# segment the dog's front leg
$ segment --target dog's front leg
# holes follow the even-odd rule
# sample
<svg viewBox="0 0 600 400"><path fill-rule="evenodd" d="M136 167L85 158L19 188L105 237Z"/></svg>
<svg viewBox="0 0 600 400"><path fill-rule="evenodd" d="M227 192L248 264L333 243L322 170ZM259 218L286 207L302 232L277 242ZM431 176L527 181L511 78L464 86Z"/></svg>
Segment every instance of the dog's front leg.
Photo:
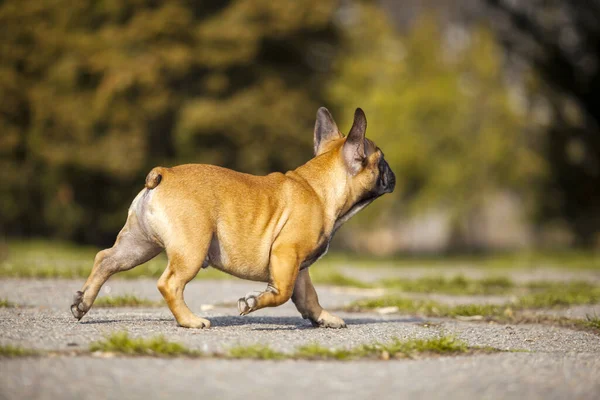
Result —
<svg viewBox="0 0 600 400"><path fill-rule="evenodd" d="M299 272L292 297L292 300L301 314L303 318L310 320L314 327L339 328L345 328L346 325L343 319L329 313L320 306L317 293L312 283L307 267Z"/></svg>
<svg viewBox="0 0 600 400"><path fill-rule="evenodd" d="M299 264L299 258L297 252L293 247L280 245L272 249L270 260L269 269L270 279L265 291L254 294L249 294L238 300L238 307L241 316L262 308L278 306L288 301L292 295L296 278L298 274Z"/></svg>

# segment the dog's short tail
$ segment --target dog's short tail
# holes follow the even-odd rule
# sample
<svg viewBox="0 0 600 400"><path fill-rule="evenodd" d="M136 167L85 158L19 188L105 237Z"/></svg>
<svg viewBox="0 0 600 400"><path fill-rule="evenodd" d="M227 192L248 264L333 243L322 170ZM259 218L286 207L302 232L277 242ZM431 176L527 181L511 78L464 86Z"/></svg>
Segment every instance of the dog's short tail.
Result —
<svg viewBox="0 0 600 400"><path fill-rule="evenodd" d="M164 169L163 167L154 167L149 173L146 178L145 183L145 187L148 189L153 189L158 186L161 181L163 177Z"/></svg>

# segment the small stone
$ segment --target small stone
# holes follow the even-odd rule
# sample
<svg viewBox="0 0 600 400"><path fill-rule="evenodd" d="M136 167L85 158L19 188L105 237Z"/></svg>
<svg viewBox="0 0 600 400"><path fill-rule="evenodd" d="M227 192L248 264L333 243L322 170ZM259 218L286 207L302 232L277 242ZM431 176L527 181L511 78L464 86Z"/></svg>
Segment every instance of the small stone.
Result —
<svg viewBox="0 0 600 400"><path fill-rule="evenodd" d="M390 306L392 307L386 307L378 308L377 307L376 312L383 315L395 313L399 311L399 308L395 306Z"/></svg>

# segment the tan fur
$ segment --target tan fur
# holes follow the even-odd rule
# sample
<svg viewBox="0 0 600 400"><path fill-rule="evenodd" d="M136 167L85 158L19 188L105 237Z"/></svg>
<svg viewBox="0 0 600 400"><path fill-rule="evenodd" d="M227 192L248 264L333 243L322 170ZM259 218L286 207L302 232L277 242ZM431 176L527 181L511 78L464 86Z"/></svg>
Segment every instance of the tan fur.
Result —
<svg viewBox="0 0 600 400"><path fill-rule="evenodd" d="M346 139L341 134L330 137L316 149L317 156L295 170L284 173L273 173L266 176L254 176L211 165L191 164L169 168L157 167L148 174L145 187L131 204L126 225L120 233L113 248L100 252L96 258L92 272L81 292L77 292L71 311L79 319L89 310L102 284L113 274L147 261L165 248L168 258L168 266L158 282L158 287L180 326L196 328L209 327L210 322L193 314L184 302L183 291L186 284L195 277L201 267L209 265L240 278L268 283L266 290L257 295L247 295L239 300L238 306L242 315L266 307L277 306L292 298L302 316L321 326L342 327L344 322L321 308L307 269L300 270L301 265L318 249L325 249L340 220L363 195L374 186L379 159L384 155L370 142L366 142L368 153L359 172L354 174L349 169L343 152Z"/></svg>

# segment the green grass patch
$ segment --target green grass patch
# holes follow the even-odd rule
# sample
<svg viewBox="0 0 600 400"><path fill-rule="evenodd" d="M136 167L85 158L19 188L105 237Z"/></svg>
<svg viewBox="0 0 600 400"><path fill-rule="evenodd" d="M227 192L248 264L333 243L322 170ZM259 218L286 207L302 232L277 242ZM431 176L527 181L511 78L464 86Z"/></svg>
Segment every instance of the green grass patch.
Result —
<svg viewBox="0 0 600 400"><path fill-rule="evenodd" d="M509 317L516 311L549 308L555 308L586 304L600 303L600 287L583 282L575 282L573 283L564 283L545 290L520 296L513 302L500 305L486 304L469 304L452 306L430 300L411 299L403 297L391 295L375 298L364 299L353 302L345 309L349 311L356 311L389 307L395 307L399 313L417 314L438 317L470 317L474 316L491 317Z"/></svg>
<svg viewBox="0 0 600 400"><path fill-rule="evenodd" d="M0 262L0 277L39 278L86 278L89 274L93 265L95 256L99 249L92 247L75 245L62 242L54 242L39 240L18 242L9 242L7 258ZM163 255L153 260L129 271L115 275L125 278L135 278L144 276L159 277L162 273L166 265L166 259Z"/></svg>
<svg viewBox="0 0 600 400"><path fill-rule="evenodd" d="M231 347L225 353L203 353L199 351L191 350L181 344L169 341L162 336L157 336L149 338L131 338L127 331L113 333L104 337L104 339L91 343L89 347L90 352L110 353L129 356L173 357L181 356L186 357L208 357L238 359L271 360L297 359L310 360L331 360L412 358L416 356L466 354L483 352L487 353L501 351L494 348L469 347L466 343L453 336L446 335L427 339L410 339L402 340L395 338L385 343L364 344L351 348L328 348L316 343L300 346L290 353L279 352L264 344ZM88 354L84 351L70 352L41 352L14 346L0 346L0 357L21 357L47 354L66 355L74 356Z"/></svg>
<svg viewBox="0 0 600 400"><path fill-rule="evenodd" d="M0 357L8 357L6 358L20 357L35 356L39 354L37 350L27 349L21 347L9 345L4 345L0 347Z"/></svg>
<svg viewBox="0 0 600 400"><path fill-rule="evenodd" d="M156 307L161 306L165 303L158 301L154 301L127 294L128 295L112 296L105 296L97 298L93 305L96 307L106 308L123 307Z"/></svg>
<svg viewBox="0 0 600 400"><path fill-rule="evenodd" d="M94 262L95 256L100 249L94 247L73 245L69 243L37 240L29 241L9 241L8 246L7 258L0 261L0 278L62 278L66 279L85 278L89 276ZM166 254L162 253L155 258L146 263L124 272L115 274L114 277L124 279L135 279L143 277L159 278L167 266ZM208 279L212 280L231 279L231 276L212 268L200 270L196 279Z"/></svg>
<svg viewBox="0 0 600 400"><path fill-rule="evenodd" d="M500 268L538 268L543 267L573 269L600 269L600 253L589 251L564 251L562 252L535 252L460 256L451 255L383 258L340 253L333 253L319 261L314 277L316 282L341 286L370 287L374 286L332 271L341 266L368 268L373 267L441 267L462 267L479 268L488 270ZM8 242L6 258L0 261L0 277L63 278L86 278L89 274L98 248L87 246L81 246L63 242L43 240L29 240L23 241L13 240ZM508 279L492 278L476 282L455 277L450 279L428 278L412 281L388 281L381 284L406 291L473 294L497 294L509 290L512 285ZM162 254L156 258L127 272L116 274L119 278L159 277L166 267L166 256ZM209 268L199 272L197 279L230 279L230 276L217 270Z"/></svg>
<svg viewBox="0 0 600 400"><path fill-rule="evenodd" d="M592 328L600 332L600 319L597 315L591 316L592 315L587 315L585 321L584 319L584 324L588 327Z"/></svg>
<svg viewBox="0 0 600 400"><path fill-rule="evenodd" d="M314 283L346 287L365 288L384 288L416 293L438 293L451 294L474 295L504 294L509 292L517 286L510 279L503 277L491 277L480 279L472 279L459 275L449 278L440 276L432 277L424 277L416 279L384 279L380 281L372 283L368 283L345 275L334 269L328 268L315 268L311 270L311 277Z"/></svg>
<svg viewBox="0 0 600 400"><path fill-rule="evenodd" d="M0 298L0 308L12 308L17 307L17 305L11 302L6 299L2 298L1 300Z"/></svg>
<svg viewBox="0 0 600 400"><path fill-rule="evenodd" d="M266 345L256 344L257 345L243 346L236 346L228 349L226 356L230 358L241 359L248 359L271 360L278 360L286 358L290 358L284 353L282 353L275 350Z"/></svg>
<svg viewBox="0 0 600 400"><path fill-rule="evenodd" d="M451 278L441 277L425 277L412 280L400 279L386 279L381 281L377 286L401 290L406 292L423 293L442 293L446 294L479 295L504 294L509 292L517 286L510 279L503 277L490 277L477 280L459 275Z"/></svg>
<svg viewBox="0 0 600 400"><path fill-rule="evenodd" d="M413 339L405 341L395 340L391 343L385 346L384 349L392 355L399 353L410 355L414 353L432 353L436 354L459 353L464 353L469 349L466 343L457 339L453 336L443 336L438 338L428 339Z"/></svg>
<svg viewBox="0 0 600 400"><path fill-rule="evenodd" d="M346 311L361 311L373 309L393 307L397 308L397 313L415 314L434 317L458 317L462 316L466 317L479 316L501 316L507 313L507 310L511 310L513 306L482 304L472 304L451 306L438 302L430 300L411 299L397 296L384 296L384 297L365 299L355 301L345 308Z"/></svg>
<svg viewBox="0 0 600 400"><path fill-rule="evenodd" d="M378 257L366 255L330 252L326 257L318 262L323 265L337 266L341 265L365 268L390 267L406 268L423 267L430 268L463 267L487 269L529 269L542 267L568 269L600 269L600 252L591 250L563 250L559 251L529 251L498 253L469 254L409 255L402 255L390 257Z"/></svg>
<svg viewBox="0 0 600 400"><path fill-rule="evenodd" d="M350 350L346 349L327 348L317 343L310 344L299 347L296 351L295 356L301 359L327 359L344 360L358 357L358 348Z"/></svg>
<svg viewBox="0 0 600 400"><path fill-rule="evenodd" d="M585 304L592 304L600 302L600 287L586 282L559 282L557 283L547 283L546 289L528 294L520 297L517 302L520 308L551 308Z"/></svg>
<svg viewBox="0 0 600 400"><path fill-rule="evenodd" d="M440 316L457 317L493 316L498 317L503 317L511 315L513 311L513 306L511 305L476 304L463 304L454 306L440 308Z"/></svg>
<svg viewBox="0 0 600 400"><path fill-rule="evenodd" d="M310 344L305 346L299 347L295 354L296 358L307 359L325 359L344 360L360 358L411 358L419 354L453 354L466 353L470 351L481 350L478 348L471 348L464 342L453 336L442 336L437 338L427 339L413 339L401 340L396 338L387 343L364 344L350 349L332 349L324 347L318 344ZM487 351L492 351L492 349L487 349Z"/></svg>
<svg viewBox="0 0 600 400"><path fill-rule="evenodd" d="M577 319L559 316L540 314L533 314L526 312L520 312L522 313L517 313L506 319L496 319L492 318L492 320L499 322L538 324L563 327L566 328L585 331L600 335L600 323L597 318L589 316L585 319Z"/></svg>
<svg viewBox="0 0 600 400"><path fill-rule="evenodd" d="M390 278L381 280L373 283L369 283L353 278L347 276L334 269L317 267L311 270L311 277L314 283L346 287L365 288L383 288L415 293L439 293L455 295L481 295L504 294L509 293L519 287L511 280L505 277L489 277L481 279L472 279L459 275L452 277L435 276L431 277L424 277L416 279L408 279Z"/></svg>
<svg viewBox="0 0 600 400"><path fill-rule="evenodd" d="M197 356L201 354L197 351L193 351L178 343L169 341L163 336L159 336L147 339L141 338L131 338L127 332L118 332L107 336L102 340L92 343L89 348L91 352L107 352L128 355L151 356L166 356L170 357L177 356Z"/></svg>
<svg viewBox="0 0 600 400"><path fill-rule="evenodd" d="M319 284L338 286L346 287L365 288L371 288L377 286L347 276L343 274L338 271L325 268L314 268L310 271L311 279L314 283Z"/></svg>
<svg viewBox="0 0 600 400"><path fill-rule="evenodd" d="M324 284L361 288L383 288L411 293L434 293L454 295L497 295L528 292L530 293L520 298L523 307L536 308L571 305L572 304L588 304L600 302L600 287L583 281L566 282L537 281L519 285L506 277L493 276L480 279L472 279L460 275L452 277L437 276L414 279L386 279L370 284L346 276L336 271L321 270L317 268L310 272L314 282ZM410 305L405 304L403 308L410 309ZM417 308L421 308L424 304L420 304Z"/></svg>
<svg viewBox="0 0 600 400"><path fill-rule="evenodd" d="M311 344L299 347L294 355L296 358L305 359L327 359L342 360L362 358L412 358L417 355L430 354L440 355L445 354L456 354L479 350L479 348L471 348L464 342L453 336L444 336L440 337L427 339L414 339L402 340L395 338L387 343L364 344L350 349L343 349L327 348L317 344ZM486 349L486 351L492 351L492 349Z"/></svg>
<svg viewBox="0 0 600 400"><path fill-rule="evenodd" d="M362 281L343 274L336 269L341 266L414 267L438 266L443 267L479 267L490 270L498 266L517 267L600 268L600 258L596 252L572 252L555 253L528 253L475 256L412 257L381 259L339 253L330 254L310 270L314 283L357 288L385 288L391 291L397 290L412 293L434 293L456 295L495 295L513 293L529 293L528 298L523 298L522 303L528 307L541 307L598 302L598 292L590 294L590 288L578 283L587 293L580 293L573 287L569 296L558 293L565 285L561 282L534 282L520 286L506 277L491 277L480 279L471 279L463 276L445 277L426 277L415 279L386 279L372 283ZM0 261L0 277L43 278L88 278L98 248L42 240L8 241L6 258ZM164 253L150 261L126 272L115 274L116 279L158 278L163 272L167 263ZM200 270L196 278L210 280L235 279L229 275L213 268ZM117 307L120 300L114 302L107 300L106 307ZM419 304L418 309L428 305Z"/></svg>
<svg viewBox="0 0 600 400"><path fill-rule="evenodd" d="M527 308L529 299L524 302L509 303L501 305L485 304L469 304L452 306L426 300L415 300L391 296L361 300L354 302L344 309L348 311L361 311L386 307L396 307L398 313L414 314L432 317L445 317L461 319L491 321L502 323L511 323L520 324L525 323L557 326L600 334L600 317L588 315L586 319L577 319L532 313L531 311L539 308ZM550 303L555 307L567 304L564 298L550 297ZM566 293L564 297L572 301L570 294ZM536 305L548 303L535 301ZM585 296L580 299L586 300Z"/></svg>
<svg viewBox="0 0 600 400"><path fill-rule="evenodd" d="M352 302L349 306L345 307L345 311L358 311L382 308L395 307L401 312L412 314L436 315L439 308L444 306L438 302L427 300L416 300L398 296L390 296L363 299Z"/></svg>
<svg viewBox="0 0 600 400"><path fill-rule="evenodd" d="M364 344L349 349L345 348L330 348L314 343L298 347L293 353L281 353L265 345L240 346L232 348L227 352L227 357L239 359L253 359L270 360L293 359L318 360L334 360L367 359L380 358L384 359L395 358L412 358L418 355L430 355L457 354L478 351L492 352L499 350L488 348L484 349L476 348L471 348L464 342L457 339L453 336L443 336L437 338L400 340L396 338L387 343Z"/></svg>

